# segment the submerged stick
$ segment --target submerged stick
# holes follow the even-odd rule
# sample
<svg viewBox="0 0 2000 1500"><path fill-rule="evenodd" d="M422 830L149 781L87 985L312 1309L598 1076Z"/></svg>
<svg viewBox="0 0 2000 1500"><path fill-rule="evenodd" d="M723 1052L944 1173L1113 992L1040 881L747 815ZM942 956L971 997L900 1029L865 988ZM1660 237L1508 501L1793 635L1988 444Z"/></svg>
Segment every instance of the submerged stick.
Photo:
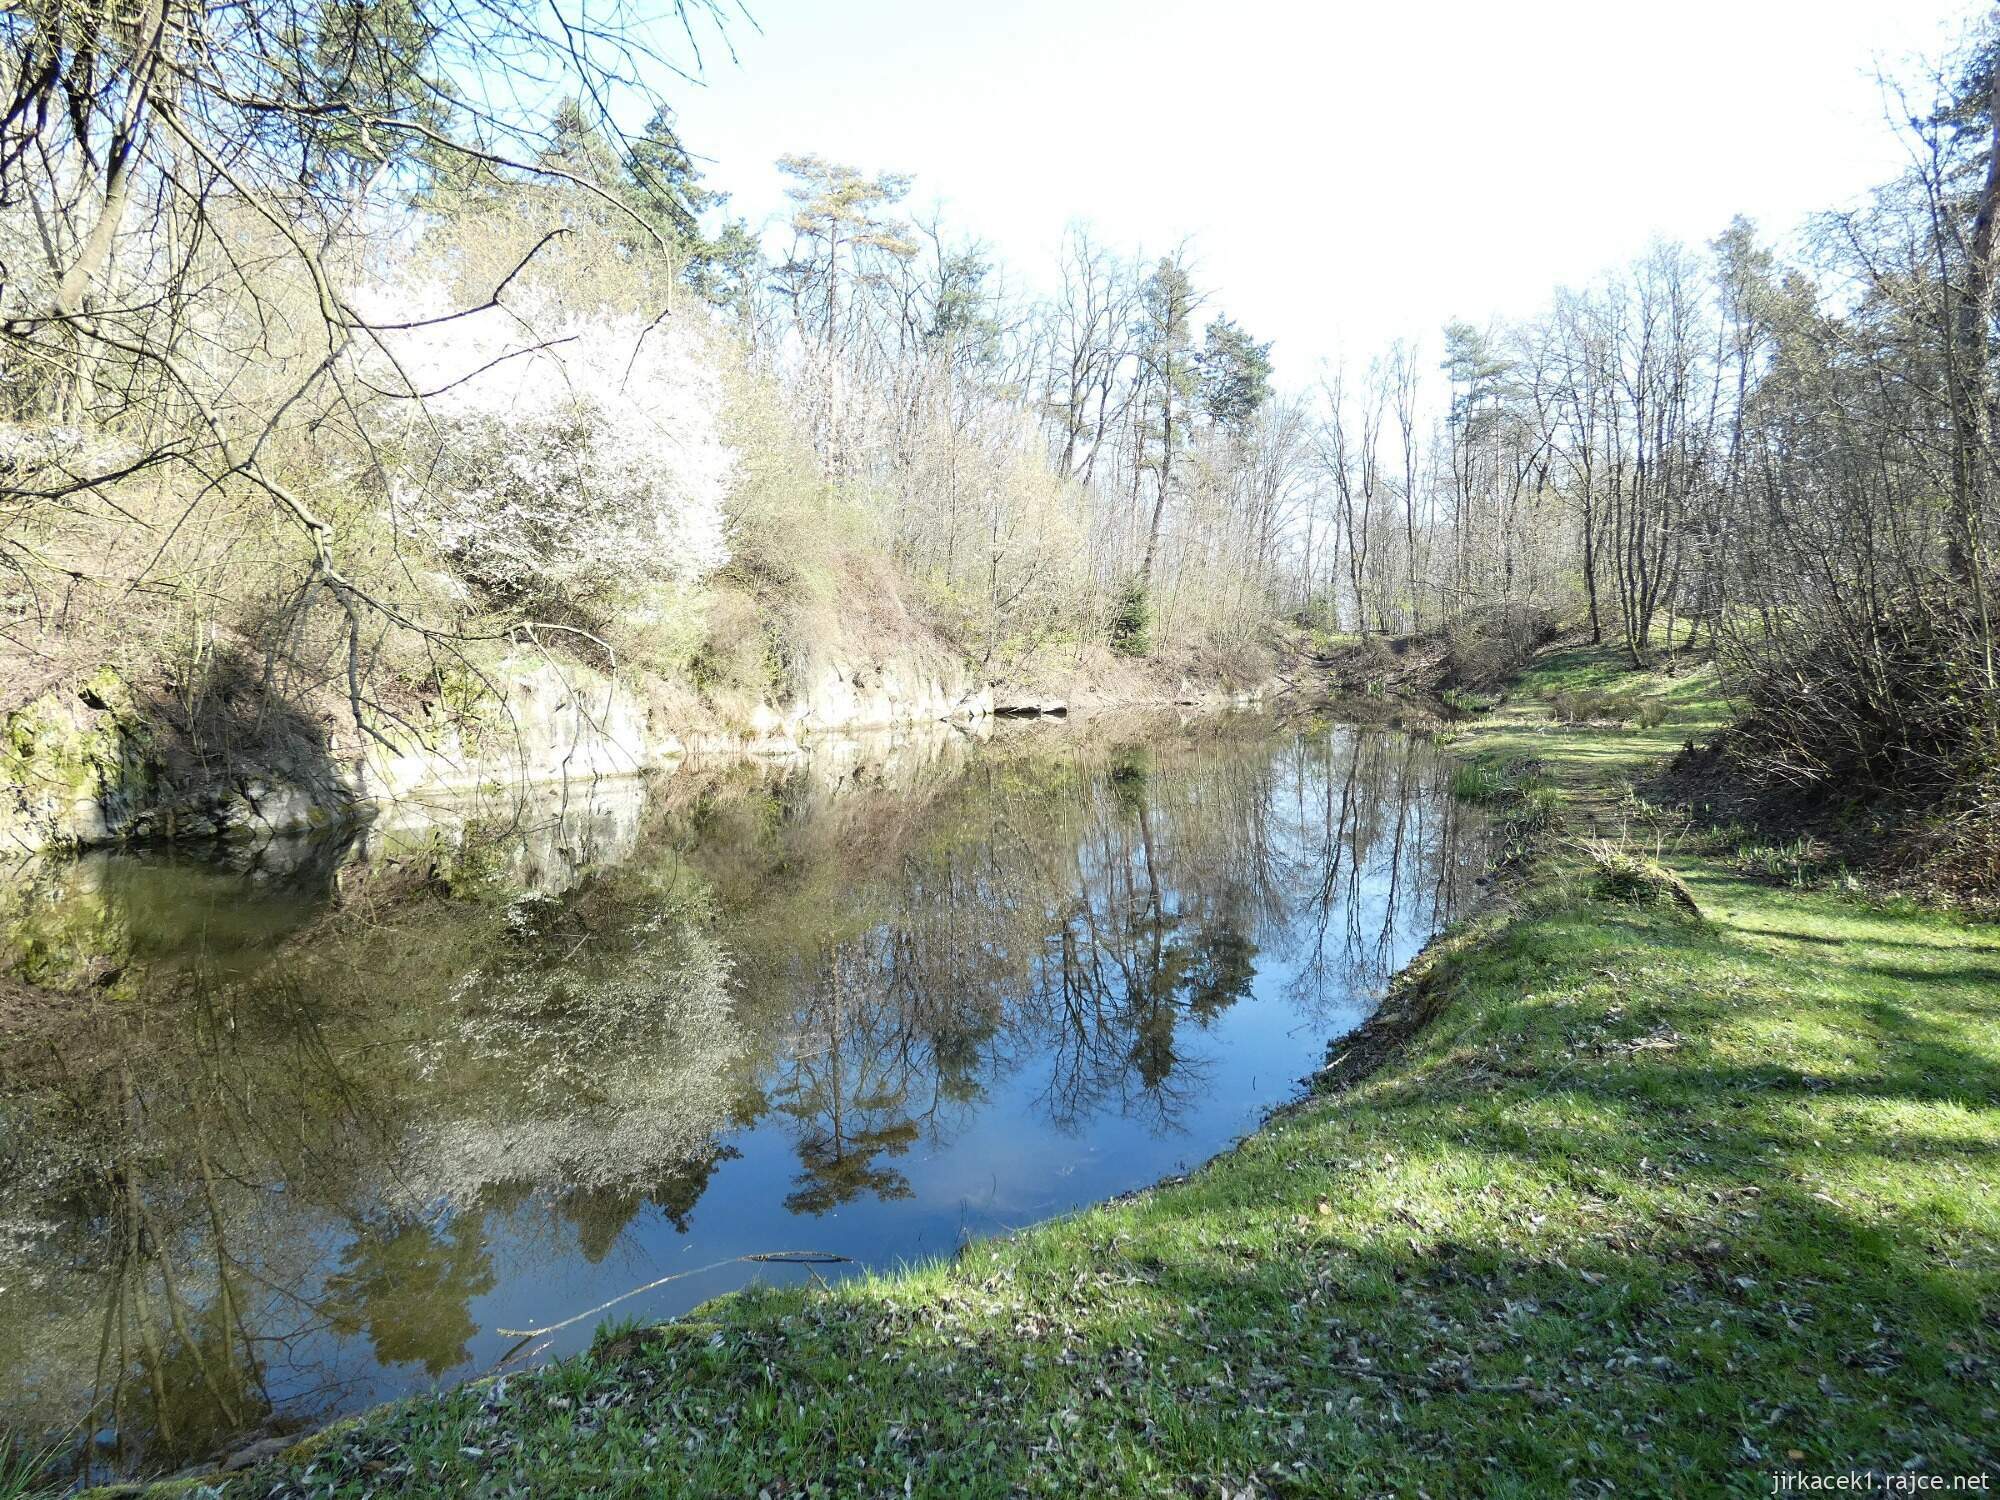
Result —
<svg viewBox="0 0 2000 1500"><path fill-rule="evenodd" d="M732 1256L698 1267L664 1276L637 1287L564 1320L545 1326L527 1329L496 1327L494 1332L524 1341L559 1331L598 1314L631 1298L678 1280L699 1275L736 1263L764 1263L818 1265L852 1263L851 1257L821 1251L777 1251Z"/></svg>

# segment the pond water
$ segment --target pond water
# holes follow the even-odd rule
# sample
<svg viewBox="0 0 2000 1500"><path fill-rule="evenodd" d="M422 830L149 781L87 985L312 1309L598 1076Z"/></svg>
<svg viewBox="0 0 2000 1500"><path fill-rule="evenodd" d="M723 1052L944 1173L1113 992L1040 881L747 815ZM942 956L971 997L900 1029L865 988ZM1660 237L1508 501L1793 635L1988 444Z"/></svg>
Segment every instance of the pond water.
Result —
<svg viewBox="0 0 2000 1500"><path fill-rule="evenodd" d="M951 732L789 768L741 766L584 788L521 806L442 808L334 839L231 852L225 860L128 854L26 864L0 886L0 1428L73 1435L96 1475L170 1468L391 1397L586 1346L604 1317L669 1317L733 1287L919 1261L1196 1165L1256 1126L1373 1006L1386 980L1470 894L1484 850L1429 743L1393 730L1243 717L1023 728L983 745ZM847 1257L815 1268L735 1258L784 1250Z"/></svg>

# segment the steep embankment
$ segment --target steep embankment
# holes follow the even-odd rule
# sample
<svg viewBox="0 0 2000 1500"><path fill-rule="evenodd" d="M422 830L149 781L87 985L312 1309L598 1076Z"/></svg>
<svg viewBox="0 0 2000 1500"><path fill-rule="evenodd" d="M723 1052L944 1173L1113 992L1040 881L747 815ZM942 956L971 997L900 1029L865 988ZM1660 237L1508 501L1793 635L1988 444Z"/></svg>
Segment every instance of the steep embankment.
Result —
<svg viewBox="0 0 2000 1500"><path fill-rule="evenodd" d="M789 755L830 737L925 724L970 722L993 713L992 688L952 664L920 659L826 663L803 689L775 703L756 701L729 717L689 699L663 707L629 685L562 658L517 655L501 659L480 675L477 694L449 710L434 701L362 737L334 705L256 712L227 739L226 753L203 755L183 722L109 669L51 688L6 716L0 731L0 850L297 832L377 811L400 802L479 789L631 775L673 765L691 754Z"/></svg>
<svg viewBox="0 0 2000 1500"><path fill-rule="evenodd" d="M1685 830L1629 797L1649 761L1718 719L1702 678L1641 679L1599 653L1569 652L1536 663L1508 703L1465 736L1468 791L1503 804L1516 837L1514 870L1482 918L1440 942L1399 984L1376 1035L1406 1033L1370 1070L1339 1062L1326 1089L1192 1176L925 1268L829 1289L740 1294L678 1324L608 1337L595 1357L382 1410L229 1485L232 1495L711 1493L1361 1494L1771 1493L1778 1472L1976 1475L2000 1462L2000 930L1750 877L1759 852ZM1669 717L1652 729L1555 725L1536 695L1605 680L1657 699ZM1684 881L1702 916L1657 899L1653 858ZM1559 829L1610 838L1594 860Z"/></svg>
<svg viewBox="0 0 2000 1500"><path fill-rule="evenodd" d="M1266 685L1108 657L1039 668L994 682L928 638L850 656L827 653L788 691L706 697L680 684L608 676L568 658L518 652L464 677L458 703L418 700L362 736L344 699L292 704L247 680L225 722L192 724L165 693L149 693L109 667L54 684L0 717L0 854L64 847L295 833L373 814L398 803L471 791L630 775L672 767L693 756L800 756L884 731L1134 705L1239 706L1261 700Z"/></svg>

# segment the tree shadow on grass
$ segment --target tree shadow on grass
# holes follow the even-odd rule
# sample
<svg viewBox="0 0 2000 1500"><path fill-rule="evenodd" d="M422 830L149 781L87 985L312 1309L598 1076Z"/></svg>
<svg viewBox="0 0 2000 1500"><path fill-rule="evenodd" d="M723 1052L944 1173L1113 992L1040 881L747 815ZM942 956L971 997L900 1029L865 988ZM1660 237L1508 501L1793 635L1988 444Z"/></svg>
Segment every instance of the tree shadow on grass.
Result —
<svg viewBox="0 0 2000 1500"><path fill-rule="evenodd" d="M1923 969L1890 965L1858 965L1859 972L1910 984L1931 984L1974 985L1987 988L1992 999L1989 1009L2000 1010L2000 968L1974 964L1965 966L1944 966L1934 969Z"/></svg>

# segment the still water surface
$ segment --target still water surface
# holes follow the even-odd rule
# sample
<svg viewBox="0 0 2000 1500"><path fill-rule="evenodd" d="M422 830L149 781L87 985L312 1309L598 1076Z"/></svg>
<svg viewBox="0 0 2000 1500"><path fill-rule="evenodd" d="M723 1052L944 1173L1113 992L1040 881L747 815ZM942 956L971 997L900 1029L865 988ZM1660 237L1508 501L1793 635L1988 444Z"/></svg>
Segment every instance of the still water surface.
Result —
<svg viewBox="0 0 2000 1500"><path fill-rule="evenodd" d="M1392 730L1239 718L1031 729L979 746L953 734L905 741L883 758L679 773L654 784L603 784L521 810L448 809L338 840L238 852L228 861L125 855L18 868L0 897L0 1427L86 1434L95 1473L161 1469L403 1393L586 1346L603 1313L521 1340L660 1278L691 1272L616 1305L613 1315L664 1318L743 1283L812 1273L730 1257L798 1249L849 1257L820 1276L929 1257L1193 1166L1251 1129L1372 1007L1386 979L1466 897L1484 853L1429 744Z"/></svg>

